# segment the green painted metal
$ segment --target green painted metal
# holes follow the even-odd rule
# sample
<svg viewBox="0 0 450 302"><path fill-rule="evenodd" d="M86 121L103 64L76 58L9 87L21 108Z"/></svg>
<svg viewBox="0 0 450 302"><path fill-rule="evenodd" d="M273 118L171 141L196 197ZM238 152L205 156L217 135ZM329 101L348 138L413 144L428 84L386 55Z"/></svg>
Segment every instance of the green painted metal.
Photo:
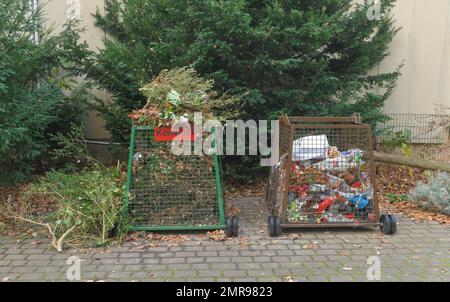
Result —
<svg viewBox="0 0 450 302"><path fill-rule="evenodd" d="M216 145L215 138L212 143L212 146L214 150L215 173L215 178L218 197L219 209L219 216L220 222L221 224L225 224L225 218L224 207L221 184L222 179L221 178L220 168L219 161L216 148ZM215 132L215 128L212 134L214 138L215 136L214 137Z"/></svg>
<svg viewBox="0 0 450 302"><path fill-rule="evenodd" d="M205 230L214 230L221 229L225 228L225 225L218 225L202 226L180 225L178 226L133 226L132 230L137 231L156 231L154 232L161 231L186 231Z"/></svg>
<svg viewBox="0 0 450 302"><path fill-rule="evenodd" d="M129 196L131 179L132 169L132 165L134 150L134 143L135 127L132 127L131 132L130 145L128 161L127 176L126 188L125 193L125 199L124 197L125 203L125 209L127 216L128 214L128 208Z"/></svg>
<svg viewBox="0 0 450 302"><path fill-rule="evenodd" d="M142 231L171 231L194 230L212 230L225 228L225 217L224 204L221 181L221 163L215 151L214 154L214 172L211 176L211 180L210 189L215 187L217 195L217 199L218 223L192 225L188 224L169 224L162 221L160 225L155 223L148 225L137 223L132 227L133 230ZM130 149L128 167L126 189L125 205L130 218L134 215L129 210L132 205L129 197L132 192L132 185L134 169L137 169L133 165L135 160L134 155L141 149L144 138L152 137L151 143L153 144L157 144L154 139L149 133L154 133L154 128L149 126L133 126L131 133ZM153 154L148 159L149 165L154 165L161 157ZM140 136L137 142L137 134L141 131L147 131L147 136ZM139 177L143 177L140 173L136 173ZM147 185L152 188L152 182ZM213 148L215 148L215 143L213 140ZM153 194L156 192L152 191L150 192ZM142 181L138 184L142 184Z"/></svg>

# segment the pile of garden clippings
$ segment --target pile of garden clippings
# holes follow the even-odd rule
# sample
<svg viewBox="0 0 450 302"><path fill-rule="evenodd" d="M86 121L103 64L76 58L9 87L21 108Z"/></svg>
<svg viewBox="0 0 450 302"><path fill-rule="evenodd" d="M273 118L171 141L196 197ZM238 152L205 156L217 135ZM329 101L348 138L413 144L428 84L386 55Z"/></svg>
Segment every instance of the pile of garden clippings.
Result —
<svg viewBox="0 0 450 302"><path fill-rule="evenodd" d="M171 141L163 142L155 142L147 146L147 142L152 141L152 134L144 134L136 139L135 150L135 155L133 159L133 180L130 186L131 195L129 205L129 210L135 219L134 223L140 225L188 225L197 226L218 224L218 207L214 157L206 155L177 156L171 153ZM212 107L221 102L225 103L236 100L227 96L217 97L212 90L213 82L198 77L191 68L178 68L168 71L164 71L148 85L141 90L148 99L147 103L144 107L129 114L135 126L170 127L175 123L181 121L192 125L194 121L194 113L201 112L204 119L213 118ZM202 133L204 139L210 133Z"/></svg>

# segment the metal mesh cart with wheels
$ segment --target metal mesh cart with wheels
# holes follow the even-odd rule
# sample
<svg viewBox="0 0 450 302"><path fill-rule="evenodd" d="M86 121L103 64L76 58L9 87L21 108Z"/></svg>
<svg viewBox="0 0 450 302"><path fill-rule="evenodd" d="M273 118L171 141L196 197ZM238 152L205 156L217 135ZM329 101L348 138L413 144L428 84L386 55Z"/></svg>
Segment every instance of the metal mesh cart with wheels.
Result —
<svg viewBox="0 0 450 302"><path fill-rule="evenodd" d="M370 126L360 122L360 118L356 117L319 118L313 117L280 117L280 162L272 171L267 196L274 196L278 193L279 198L271 198L268 202L269 212L268 229L271 236L280 236L282 229L297 228L342 227L380 227L382 232L386 234L395 234L397 225L395 217L391 215L380 215L376 193L375 168L373 157L372 135Z"/></svg>
<svg viewBox="0 0 450 302"><path fill-rule="evenodd" d="M227 218L224 208L225 202L223 191L221 164L220 157L215 154L210 156L184 155L176 156L171 150L171 139L160 141L154 127L140 126L133 126L131 135L126 189L127 193L126 203L128 216L134 230L147 231L205 230L224 229L229 236L237 236L238 231L237 218Z"/></svg>

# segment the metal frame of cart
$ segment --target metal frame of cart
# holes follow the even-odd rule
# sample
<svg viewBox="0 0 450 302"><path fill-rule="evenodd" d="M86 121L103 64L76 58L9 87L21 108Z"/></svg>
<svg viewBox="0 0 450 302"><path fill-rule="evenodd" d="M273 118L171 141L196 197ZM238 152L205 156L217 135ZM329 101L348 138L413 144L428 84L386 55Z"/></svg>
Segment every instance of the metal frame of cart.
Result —
<svg viewBox="0 0 450 302"><path fill-rule="evenodd" d="M158 225L154 224L150 225L144 224L137 224L132 227L133 230L140 231L175 231L210 230L225 229L225 230L229 236L237 236L238 230L238 223L236 218L228 218L226 215L224 206L226 201L222 190L223 186L222 182L221 159L214 151L213 160L214 158L214 182L210 186L215 186L218 215L218 223L201 225L183 224L170 224L162 222ZM136 134L141 131L149 133L148 138L152 139L152 143L157 143L151 134L154 133L154 127L150 126L133 126L131 132L130 146L128 162L128 167L126 187L125 207L129 216L130 200L130 194L132 194L133 169L133 165L136 149ZM215 148L215 144L213 141L213 148Z"/></svg>
<svg viewBox="0 0 450 302"><path fill-rule="evenodd" d="M373 158L373 148L371 126L362 124L359 117L289 117L285 116L279 118L280 124L280 156L287 154L286 175L286 180L281 208L279 217L273 213L270 213L268 220L269 235L274 236L279 236L282 229L309 228L345 228L380 227L382 232L386 234L394 234L396 231L397 223L395 217L391 215L380 215L378 201L376 191L376 173L375 164ZM344 133L353 131L357 133L361 131L367 133L365 145L365 160L368 162L370 182L373 189L373 200L372 198L373 209L371 213L375 216L376 222L363 221L347 222L314 223L292 222L288 221L289 189L292 170L291 169L293 161L293 146L297 130L319 130L327 131L325 130L341 131ZM361 139L356 135L355 140ZM274 188L267 188L269 190Z"/></svg>

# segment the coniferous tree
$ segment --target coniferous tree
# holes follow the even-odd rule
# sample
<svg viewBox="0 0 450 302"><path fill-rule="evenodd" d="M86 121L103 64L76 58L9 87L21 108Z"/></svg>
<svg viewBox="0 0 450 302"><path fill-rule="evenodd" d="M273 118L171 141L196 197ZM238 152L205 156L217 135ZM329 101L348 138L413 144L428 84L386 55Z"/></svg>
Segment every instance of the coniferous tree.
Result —
<svg viewBox="0 0 450 302"><path fill-rule="evenodd" d="M93 59L87 69L88 76L113 96L113 102L103 103L100 109L115 140L126 141L130 124L126 116L129 111L142 107L146 100L138 90L163 70L179 66L192 65L201 75L215 80L215 89L221 92L243 94L246 105L244 118L273 118L282 113L290 115L320 115L335 114L346 115L359 111L371 124L383 119L382 106L393 90L399 73L396 69L389 74L367 75L389 52L389 45L396 33L390 13L396 0L381 0L381 18L372 20L368 16L368 6L355 4L353 0L119 0L106 0L106 14L96 13L97 25L105 30L109 37L104 48Z"/></svg>
<svg viewBox="0 0 450 302"><path fill-rule="evenodd" d="M51 145L50 135L69 131L71 122L81 122L81 116L83 109L80 105L84 102L84 95L80 93L66 95L62 93L62 88L69 92L74 91L75 83L70 80L72 75L76 75L80 71L74 66L79 66L88 53L86 45L79 42L79 35L80 31L75 21L68 22L61 33L57 34L52 32L44 23L42 6L31 8L29 0L0 0L0 141L0 184L13 181L23 180L37 167L42 165L41 161ZM62 70L66 71L63 75Z"/></svg>

